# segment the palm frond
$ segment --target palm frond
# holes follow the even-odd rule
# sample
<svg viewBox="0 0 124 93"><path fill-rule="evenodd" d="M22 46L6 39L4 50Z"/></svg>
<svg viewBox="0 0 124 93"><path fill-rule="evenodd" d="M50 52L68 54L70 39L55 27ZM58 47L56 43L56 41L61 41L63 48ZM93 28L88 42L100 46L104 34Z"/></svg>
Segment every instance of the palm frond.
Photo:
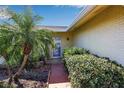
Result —
<svg viewBox="0 0 124 93"><path fill-rule="evenodd" d="M2 53L6 53L7 55L7 62L10 66L11 65L19 63L23 55L24 51L24 45L26 44L30 45L31 49L30 56L35 55L39 56L43 55L47 56L49 53L49 46L55 47L54 46L52 35L52 32L48 30L35 30L33 29L36 24L43 18L37 15L34 15L30 8L28 8L23 11L25 12L19 13L18 13L8 10L9 15L11 15L10 19L6 22L3 23L5 24L0 24L0 55L2 55Z"/></svg>

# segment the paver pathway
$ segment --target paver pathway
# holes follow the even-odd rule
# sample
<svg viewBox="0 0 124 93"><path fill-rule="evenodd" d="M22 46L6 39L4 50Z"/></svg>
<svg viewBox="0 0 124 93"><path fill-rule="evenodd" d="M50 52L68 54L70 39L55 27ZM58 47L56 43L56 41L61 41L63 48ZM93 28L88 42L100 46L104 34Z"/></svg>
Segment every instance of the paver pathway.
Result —
<svg viewBox="0 0 124 93"><path fill-rule="evenodd" d="M63 63L55 63L57 64L52 64L51 69L51 73L49 81L49 87L52 88L63 88L70 87L70 83L68 79L68 75L65 70L64 67Z"/></svg>

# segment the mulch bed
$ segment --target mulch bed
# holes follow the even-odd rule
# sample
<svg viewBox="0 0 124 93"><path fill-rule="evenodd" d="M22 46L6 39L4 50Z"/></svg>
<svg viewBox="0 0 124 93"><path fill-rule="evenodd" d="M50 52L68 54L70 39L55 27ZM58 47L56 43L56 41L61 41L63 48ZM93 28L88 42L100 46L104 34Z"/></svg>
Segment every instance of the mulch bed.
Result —
<svg viewBox="0 0 124 93"><path fill-rule="evenodd" d="M29 71L24 70L21 75L19 80L22 85L23 85L22 88L44 88L48 87L48 83L49 75L51 67L51 66L52 65L48 64L44 66L42 64L41 66L37 68L33 68ZM7 84L8 80L8 78L6 74L7 72L4 70L0 70L0 84L4 83ZM15 84L11 84L14 85L12 86L17 88L18 86Z"/></svg>

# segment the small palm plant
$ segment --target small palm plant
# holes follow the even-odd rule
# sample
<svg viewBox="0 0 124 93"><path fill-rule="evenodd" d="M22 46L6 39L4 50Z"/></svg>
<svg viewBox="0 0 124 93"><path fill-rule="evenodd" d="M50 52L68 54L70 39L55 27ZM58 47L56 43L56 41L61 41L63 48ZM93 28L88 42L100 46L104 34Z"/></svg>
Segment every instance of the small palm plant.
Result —
<svg viewBox="0 0 124 93"><path fill-rule="evenodd" d="M54 47L54 45L52 37L52 32L47 30L38 30L34 29L37 23L38 22L43 18L41 17L33 14L30 8L26 8L23 13L18 13L8 10L8 15L9 13L10 17L7 21L0 25L0 55L4 56L5 60L6 58L6 63L10 66L14 66L15 64L19 64L21 60L22 59L23 59L19 68L13 76L12 75L9 81L12 82L14 80L16 82L20 81L18 79L21 72L24 68L28 61L29 56L33 53L38 53L39 55L45 53L43 54L48 54L48 53L47 49L49 45L50 46Z"/></svg>

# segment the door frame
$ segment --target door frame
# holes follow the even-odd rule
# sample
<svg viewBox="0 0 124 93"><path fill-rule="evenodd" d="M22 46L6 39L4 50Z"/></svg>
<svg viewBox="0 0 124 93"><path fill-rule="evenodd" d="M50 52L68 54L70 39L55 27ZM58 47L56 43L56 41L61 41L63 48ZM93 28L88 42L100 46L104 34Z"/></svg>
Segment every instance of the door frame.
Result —
<svg viewBox="0 0 124 93"><path fill-rule="evenodd" d="M62 49L61 38L62 37L57 36L55 37L53 37L53 38L55 45L57 44L55 43L59 43L60 45L59 44L60 48L59 52L60 50L59 54L60 53L59 55L61 56L54 56L54 54L53 54L55 50L55 49L56 48L52 49L52 58L61 58ZM56 47L56 46L55 46L55 47Z"/></svg>

